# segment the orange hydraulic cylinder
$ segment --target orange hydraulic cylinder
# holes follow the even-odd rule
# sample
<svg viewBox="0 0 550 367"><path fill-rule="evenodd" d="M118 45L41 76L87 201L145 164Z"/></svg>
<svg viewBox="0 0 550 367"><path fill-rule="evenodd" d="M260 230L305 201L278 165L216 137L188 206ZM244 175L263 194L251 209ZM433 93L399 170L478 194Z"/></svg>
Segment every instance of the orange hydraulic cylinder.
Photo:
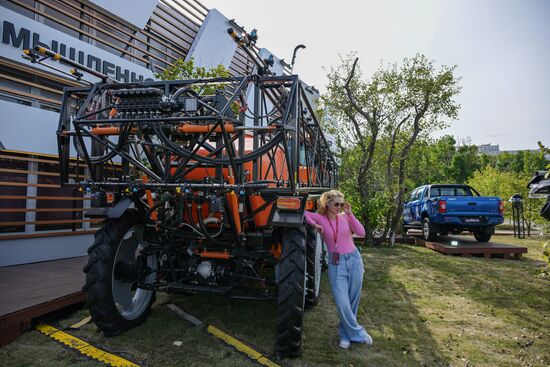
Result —
<svg viewBox="0 0 550 367"><path fill-rule="evenodd" d="M147 201L147 205L148 203L149 207L153 207L154 204L151 192L150 190L145 190ZM151 217L153 220L157 220L157 215L156 211L154 211L151 213ZM145 185L148 181L148 179L146 175L142 175L142 180Z"/></svg>
<svg viewBox="0 0 550 367"><path fill-rule="evenodd" d="M209 124L207 125L200 125L184 124L186 125L181 125L175 128L177 130L184 133L206 133L210 131L213 127L214 125ZM231 133L235 132L234 125L229 123L224 125L226 132ZM214 132L222 132L222 130L220 126L219 126L215 128Z"/></svg>
<svg viewBox="0 0 550 367"><path fill-rule="evenodd" d="M221 252L207 251L203 251L200 253L200 257L205 258L227 259L231 258L230 257L230 254L227 252Z"/></svg>
<svg viewBox="0 0 550 367"><path fill-rule="evenodd" d="M234 191L233 191L226 194L226 199L230 208L236 228L236 232L240 234L242 231L242 224L240 218L239 209L239 205L237 196ZM228 176L229 183L233 185L235 181L233 176Z"/></svg>
<svg viewBox="0 0 550 367"><path fill-rule="evenodd" d="M254 222L256 227L261 227L267 225L272 206L274 204L270 204L265 208L254 215ZM260 195L250 195L249 197L252 211L256 210L266 203Z"/></svg>
<svg viewBox="0 0 550 367"><path fill-rule="evenodd" d="M92 128L91 133L95 135L119 135L120 129L119 127L94 127L96 128ZM133 128L131 132L136 134L137 130L138 129L134 128Z"/></svg>

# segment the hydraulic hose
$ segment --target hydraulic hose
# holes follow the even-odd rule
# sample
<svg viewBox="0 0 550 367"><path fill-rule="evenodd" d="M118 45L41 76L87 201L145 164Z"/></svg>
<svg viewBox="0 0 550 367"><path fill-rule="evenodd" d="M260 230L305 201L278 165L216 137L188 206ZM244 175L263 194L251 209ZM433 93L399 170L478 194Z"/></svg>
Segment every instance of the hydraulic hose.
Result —
<svg viewBox="0 0 550 367"><path fill-rule="evenodd" d="M199 222L200 227L204 235L210 240L219 245L225 246L229 244L226 242L222 242L214 238L209 232L205 225L201 210L202 209L202 205L200 204L198 205L197 206L197 214ZM190 207L188 207L189 209L190 211Z"/></svg>
<svg viewBox="0 0 550 367"><path fill-rule="evenodd" d="M205 164L222 165L229 165L232 161L228 158L207 158L198 154L193 154L188 150L179 146L169 139L161 128L155 125L154 129L161 140L173 150L186 158L195 160ZM235 157L234 162L238 164L244 163L258 158L264 155L282 140L284 132L280 131L266 144L253 152L240 157Z"/></svg>

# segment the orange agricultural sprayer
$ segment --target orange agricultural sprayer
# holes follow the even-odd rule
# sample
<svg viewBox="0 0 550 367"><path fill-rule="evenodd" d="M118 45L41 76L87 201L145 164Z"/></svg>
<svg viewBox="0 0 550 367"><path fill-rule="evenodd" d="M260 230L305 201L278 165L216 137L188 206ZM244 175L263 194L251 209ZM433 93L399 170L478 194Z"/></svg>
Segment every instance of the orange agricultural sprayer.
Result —
<svg viewBox="0 0 550 367"><path fill-rule="evenodd" d="M336 165L327 141L321 129L304 85L296 75L273 76L267 70L263 60L258 60L257 74L209 79L121 83L105 82L65 89L58 132L57 130L62 185L89 193L97 205L86 212L89 217L104 218L103 227L97 232L89 250L85 289L93 320L106 335L116 335L138 324L147 317L157 291L186 293L209 292L232 298L273 301L277 303L277 351L286 356L296 355L301 347L301 329L304 309L317 303L324 244L319 235L304 223L304 210L315 210L315 197L337 184ZM69 175L69 167L75 155L86 167L76 171L82 176ZM50 55L53 60L70 62L62 57ZM38 50L26 53L38 52L47 56L52 51Z"/></svg>

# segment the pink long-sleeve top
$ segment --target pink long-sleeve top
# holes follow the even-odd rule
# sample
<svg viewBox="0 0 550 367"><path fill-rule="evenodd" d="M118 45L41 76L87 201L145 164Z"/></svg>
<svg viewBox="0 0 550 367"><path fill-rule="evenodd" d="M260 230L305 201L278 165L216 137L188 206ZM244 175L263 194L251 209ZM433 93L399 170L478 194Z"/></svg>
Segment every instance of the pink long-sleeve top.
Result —
<svg viewBox="0 0 550 367"><path fill-rule="evenodd" d="M365 230L362 224L357 220L353 214L340 213L335 220L331 220L325 215L305 211L305 218L307 223L311 225L317 224L323 226L323 238L330 253L337 252L341 254L345 254L352 253L356 248L353 241L352 234L356 234L358 236L365 236ZM336 221L338 221L337 238L337 247L334 239L334 231L336 231Z"/></svg>

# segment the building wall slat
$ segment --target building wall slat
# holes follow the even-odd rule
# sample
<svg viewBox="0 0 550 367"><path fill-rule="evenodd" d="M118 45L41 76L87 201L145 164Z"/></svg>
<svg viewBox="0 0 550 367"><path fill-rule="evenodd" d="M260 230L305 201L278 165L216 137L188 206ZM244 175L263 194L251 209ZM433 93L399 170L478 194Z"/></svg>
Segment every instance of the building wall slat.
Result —
<svg viewBox="0 0 550 367"><path fill-rule="evenodd" d="M53 220L45 221L47 220L41 221L29 221L7 222L0 222L0 227L7 226L15 226L19 225L38 224L44 225L53 224L63 224L82 223L101 222L105 219L101 219L96 218L92 219L88 219L66 220Z"/></svg>
<svg viewBox="0 0 550 367"><path fill-rule="evenodd" d="M76 7L75 5L71 4L66 0L58 0L64 5L69 6L75 9L79 9L83 13L89 15L90 17L94 17L94 20L112 29L124 34L129 37L133 40L140 43L146 47L148 47L157 51L168 57L175 59L175 57L152 45L143 40L138 37L136 33L148 35L139 29L133 31L134 33L129 32L124 29L117 27L116 23L105 20L98 17L91 12L81 8ZM154 39L165 47L168 48L177 53L180 52L176 49L172 48L170 44L159 38ZM130 43L127 44L132 46L133 49L135 47Z"/></svg>
<svg viewBox="0 0 550 367"><path fill-rule="evenodd" d="M0 208L0 213L15 213L38 212L64 212L62 213L69 212L83 212L88 209L78 208L36 208L32 209L28 208Z"/></svg>
<svg viewBox="0 0 550 367"><path fill-rule="evenodd" d="M5 195L0 195L0 200L25 200L29 199L34 200L66 200L77 201L92 200L91 198L87 197L74 197L52 196L27 196Z"/></svg>
<svg viewBox="0 0 550 367"><path fill-rule="evenodd" d="M122 54L124 54L134 58L148 65L149 61L132 53L129 51L119 47L96 36L58 19L53 16L23 3L15 3L18 5L32 11L36 14L38 14L74 31L81 35L88 37L96 41L120 52Z"/></svg>
<svg viewBox="0 0 550 367"><path fill-rule="evenodd" d="M35 75L64 84L66 86L81 86L85 84L78 82L74 80L59 76L40 69L34 68L25 64L20 63L12 61L8 59L0 57L0 65L8 66L9 67L16 68L25 72Z"/></svg>
<svg viewBox="0 0 550 367"><path fill-rule="evenodd" d="M0 235L0 241L5 240L21 239L38 238L58 236L72 236L86 234L93 234L98 230L96 229L92 230L87 230L65 231L46 231L42 233L38 232L26 234L4 235Z"/></svg>
<svg viewBox="0 0 550 367"><path fill-rule="evenodd" d="M1 73L0 74L0 78L1 78L21 83L30 86L48 91L58 94L62 95L63 93L62 91L44 86L39 84L34 83L24 80L17 78Z"/></svg>
<svg viewBox="0 0 550 367"><path fill-rule="evenodd" d="M198 32L198 30L203 19L200 20L201 23L197 21L192 20L189 16L190 15L196 17L196 15L192 13L194 12L189 12L187 8L183 6L176 0L166 1L168 0L160 0L159 4L160 3L163 3L167 5L170 9L172 9L177 12L185 19L194 26L194 27L190 25L187 25L188 27L196 32ZM172 5L177 4L179 8ZM197 16L197 20L199 19Z"/></svg>
<svg viewBox="0 0 550 367"><path fill-rule="evenodd" d="M50 2L47 2L43 0L34 0L69 17L79 22L88 26L88 27L105 34L107 34L111 37L125 44L129 48L133 49L134 51L138 51L166 64L170 64L170 63L143 49L132 44L131 40L134 36L130 34L126 34L131 38L127 40L115 35L114 33L106 33L106 30L101 28L94 24L78 17L56 6ZM111 25L101 22L113 30L117 32L125 33L120 29L116 29ZM170 54L164 54L173 59L175 59ZM135 53L131 53L132 57L135 57ZM160 49L159 52L163 53ZM97 21L100 19L94 19Z"/></svg>
<svg viewBox="0 0 550 367"><path fill-rule="evenodd" d="M21 96L46 102L56 106L60 106L61 104L61 99L57 100L52 99L29 93L24 92L10 88L0 86L0 91L12 94L17 96Z"/></svg>

